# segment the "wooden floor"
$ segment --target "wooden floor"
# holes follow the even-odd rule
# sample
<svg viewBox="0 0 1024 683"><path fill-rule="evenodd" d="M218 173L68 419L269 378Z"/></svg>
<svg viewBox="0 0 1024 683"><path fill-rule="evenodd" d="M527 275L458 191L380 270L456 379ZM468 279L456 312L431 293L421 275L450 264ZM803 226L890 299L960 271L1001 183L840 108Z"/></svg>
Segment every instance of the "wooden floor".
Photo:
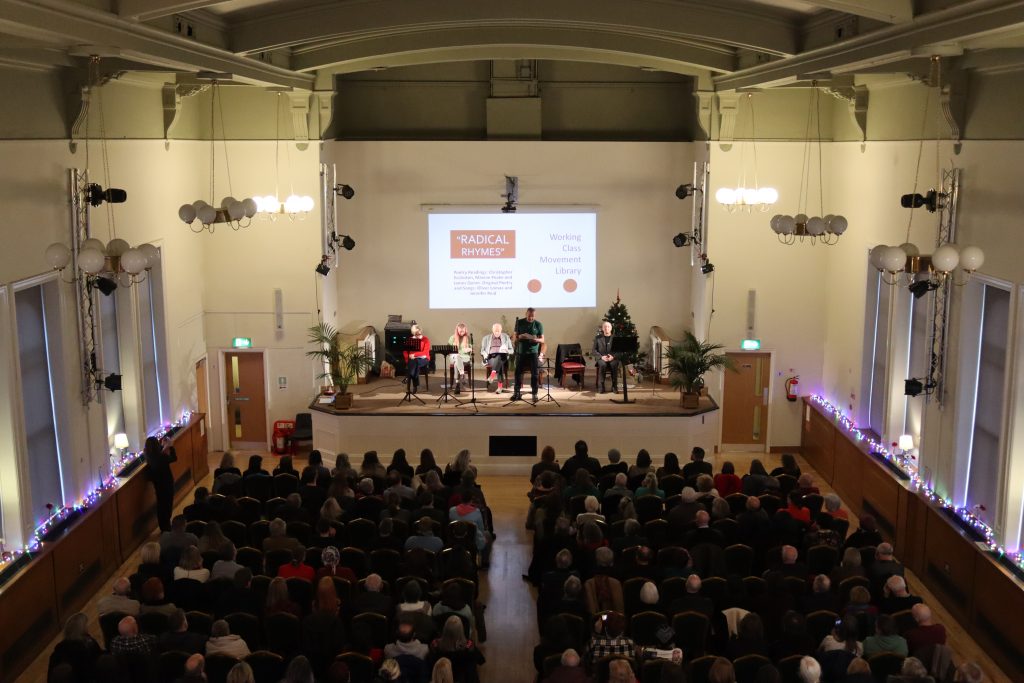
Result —
<svg viewBox="0 0 1024 683"><path fill-rule="evenodd" d="M483 476L481 482L492 510L497 537L495 543L490 570L481 574L481 600L487 604L485 617L488 631L488 642L481 647L488 661L482 670L483 683L522 683L533 678L532 651L537 641L535 591L521 578L529 563L532 544L531 536L524 528L528 486L527 476ZM907 576L912 592L921 596L932 608L938 621L945 625L958 663L966 659L979 663L991 683L1010 683L1010 679L1002 672L967 633L908 570ZM83 610L89 618L94 636L101 641L96 609L97 598L110 593L114 577L131 574L140 561L137 550ZM47 661L59 638L54 640L17 681L44 683L46 678ZM746 453L714 456L715 471L722 460L730 459L741 473L747 471L751 459L758 456L770 469L778 464L778 457ZM211 471L219 460L220 453L211 454ZM828 486L819 482L823 494L831 491ZM813 472L805 463L801 462L804 469Z"/></svg>

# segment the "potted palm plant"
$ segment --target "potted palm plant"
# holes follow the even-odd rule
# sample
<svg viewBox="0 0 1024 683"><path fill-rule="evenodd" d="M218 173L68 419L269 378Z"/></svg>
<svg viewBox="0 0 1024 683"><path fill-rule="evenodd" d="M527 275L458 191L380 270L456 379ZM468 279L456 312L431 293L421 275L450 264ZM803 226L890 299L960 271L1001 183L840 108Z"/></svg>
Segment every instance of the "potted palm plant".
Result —
<svg viewBox="0 0 1024 683"><path fill-rule="evenodd" d="M685 408L698 408L701 390L705 387L704 375L709 371L716 368L736 370L734 362L726 354L716 353L725 346L697 339L691 332L687 331L681 344L672 344L667 351L669 375L672 387L681 391L680 404Z"/></svg>
<svg viewBox="0 0 1024 683"><path fill-rule="evenodd" d="M336 390L335 407L341 409L348 409L352 403L352 394L347 392L347 387L356 382L358 376L372 367L372 359L363 347L357 344L343 346L340 341L338 331L325 321L309 328L308 335L309 341L316 347L305 354L322 362L326 371L319 375L318 378L329 378Z"/></svg>

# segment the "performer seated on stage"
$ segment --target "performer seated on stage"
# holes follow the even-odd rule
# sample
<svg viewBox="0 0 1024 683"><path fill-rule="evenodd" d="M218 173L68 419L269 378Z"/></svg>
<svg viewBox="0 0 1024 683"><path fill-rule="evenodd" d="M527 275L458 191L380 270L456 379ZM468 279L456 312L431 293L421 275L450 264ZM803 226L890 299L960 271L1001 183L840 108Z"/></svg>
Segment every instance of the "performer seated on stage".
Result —
<svg viewBox="0 0 1024 683"><path fill-rule="evenodd" d="M492 325L491 332L484 336L481 347L481 356L484 367L490 369L488 384L497 382L497 394L504 391L505 371L508 355L512 352L513 346L510 336L503 332L501 324L496 323Z"/></svg>
<svg viewBox="0 0 1024 683"><path fill-rule="evenodd" d="M531 374L531 388L534 401L538 399L538 379L540 346L544 342L543 325L535 316L535 309L531 307L526 310L526 317L517 321L515 329L516 361L514 390L512 400L521 400L521 392L522 372L528 368Z"/></svg>
<svg viewBox="0 0 1024 683"><path fill-rule="evenodd" d="M423 333L418 324L412 324L410 331L411 335L407 347L403 354L407 364L407 381L411 383L410 390L413 394L417 393L419 384L419 375L422 369L426 368L429 363L430 350L431 346L429 340Z"/></svg>
<svg viewBox="0 0 1024 683"><path fill-rule="evenodd" d="M453 368L455 384L454 393L460 393L463 382L468 386L468 378L465 371L465 364L471 362L471 349L468 330L465 323L461 322L456 325L453 335L449 339L449 344L457 347L458 352L447 356L446 361L449 366Z"/></svg>
<svg viewBox="0 0 1024 683"><path fill-rule="evenodd" d="M596 360L600 385L600 393L606 393L604 370L611 371L612 380L612 392L618 393L617 381L620 362L612 353L612 324L608 321L603 321L601 329L601 333L596 336L593 343L593 354Z"/></svg>

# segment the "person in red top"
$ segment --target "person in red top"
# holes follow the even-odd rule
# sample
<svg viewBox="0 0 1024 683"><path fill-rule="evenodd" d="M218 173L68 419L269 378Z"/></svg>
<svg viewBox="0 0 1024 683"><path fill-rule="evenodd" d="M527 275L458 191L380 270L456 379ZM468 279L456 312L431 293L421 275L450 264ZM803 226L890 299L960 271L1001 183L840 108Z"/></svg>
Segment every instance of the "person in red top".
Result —
<svg viewBox="0 0 1024 683"><path fill-rule="evenodd" d="M742 481L735 473L734 466L732 462L727 461L722 463L722 472L714 476L714 486L720 496L724 498L731 494L741 492L742 486Z"/></svg>
<svg viewBox="0 0 1024 683"><path fill-rule="evenodd" d="M905 636L908 646L908 650L912 655L927 645L939 644L944 645L947 639L946 628L941 624L935 623L930 608L921 602L911 607L911 611L917 625L906 632Z"/></svg>
<svg viewBox="0 0 1024 683"><path fill-rule="evenodd" d="M411 385L411 391L414 395L418 391L419 381L419 375L422 369L428 365L430 352L430 341L422 332L421 328L417 324L413 324L410 329L411 335L408 342L407 350L403 352L407 365L407 377Z"/></svg>
<svg viewBox="0 0 1024 683"><path fill-rule="evenodd" d="M278 576L286 579L293 577L303 578L311 582L314 580L316 573L313 567L304 562L305 554L305 548L298 547L293 550L293 557L292 561L279 567L278 572Z"/></svg>
<svg viewBox="0 0 1024 683"><path fill-rule="evenodd" d="M801 497L795 490L789 494L787 507L780 510L786 512L795 520L809 526L811 523L810 510L800 506L799 502Z"/></svg>

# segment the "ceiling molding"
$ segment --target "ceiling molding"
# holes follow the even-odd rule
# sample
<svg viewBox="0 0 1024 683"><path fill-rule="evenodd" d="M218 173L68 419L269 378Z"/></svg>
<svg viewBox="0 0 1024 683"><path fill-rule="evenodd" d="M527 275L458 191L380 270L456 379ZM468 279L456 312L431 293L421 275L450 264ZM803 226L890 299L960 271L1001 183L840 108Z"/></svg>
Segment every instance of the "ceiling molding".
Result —
<svg viewBox="0 0 1024 683"><path fill-rule="evenodd" d="M701 41L736 48L748 48L779 55L794 55L797 50L797 29L790 20L727 8L687 2L666 2L662 0L636 0L626 3L615 0L521 0L515 3L485 2L478 0L449 0L443 3L426 3L416 0L356 0L284 12L239 23L231 33L231 48L238 53L249 53L322 41L335 42L387 37L393 38L416 32L462 28L485 30L515 27L528 30L551 29L612 32L628 37L686 42Z"/></svg>
<svg viewBox="0 0 1024 683"><path fill-rule="evenodd" d="M295 49L291 59L292 68L298 71L313 71L327 68L338 73L360 71L379 66L397 67L449 61L463 61L497 59L539 59L579 61L651 68L689 75L696 69L725 73L735 70L735 55L731 49L649 39L639 40L604 31L574 31L550 28L524 30L518 26L479 30L460 28L437 31L411 33L398 37L384 37Z"/></svg>
<svg viewBox="0 0 1024 683"><path fill-rule="evenodd" d="M112 46L125 59L178 71L195 71L204 70L232 73L236 79L253 84L312 89L313 77L268 64L120 18L112 14L89 8L69 0L0 0L0 30L35 37L54 44L67 46L82 44Z"/></svg>
<svg viewBox="0 0 1024 683"><path fill-rule="evenodd" d="M810 0L813 5L823 8L885 22L891 24L908 22L914 19L913 6L913 0Z"/></svg>
<svg viewBox="0 0 1024 683"><path fill-rule="evenodd" d="M136 21L148 21L166 16L204 8L224 2L226 0L118 0L117 4L119 17Z"/></svg>
<svg viewBox="0 0 1024 683"><path fill-rule="evenodd" d="M910 23L894 25L832 45L714 78L716 89L723 90L762 86L776 86L790 82L802 74L817 73L845 73L909 58L915 49L934 44L945 44L983 35L1003 32L1013 26L1024 24L1024 0L970 0L949 8L917 17Z"/></svg>

